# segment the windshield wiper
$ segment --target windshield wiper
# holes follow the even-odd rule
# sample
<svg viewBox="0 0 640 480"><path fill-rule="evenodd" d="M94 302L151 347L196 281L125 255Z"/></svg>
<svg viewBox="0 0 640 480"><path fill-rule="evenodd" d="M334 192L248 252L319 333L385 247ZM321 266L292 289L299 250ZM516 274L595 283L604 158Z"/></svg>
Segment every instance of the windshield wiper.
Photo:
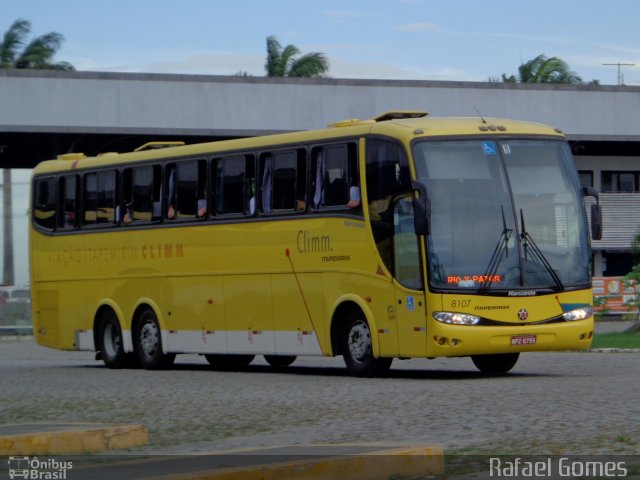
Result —
<svg viewBox="0 0 640 480"><path fill-rule="evenodd" d="M508 228L507 227L503 206L500 205L503 225L502 232L495 247L487 268L485 270L484 278L480 286L479 291L480 293L484 293L488 290L490 285L493 281L495 275L498 269L504 254L508 259L508 243L513 230Z"/></svg>
<svg viewBox="0 0 640 480"><path fill-rule="evenodd" d="M555 283L554 291L560 291L564 290L564 286L560 278L533 239L526 230L525 225L523 210L520 209L521 232L520 235L525 263L528 259L528 255L530 255L532 261L544 267ZM521 276L524 277L524 269L521 269ZM524 281L520 283L524 285Z"/></svg>

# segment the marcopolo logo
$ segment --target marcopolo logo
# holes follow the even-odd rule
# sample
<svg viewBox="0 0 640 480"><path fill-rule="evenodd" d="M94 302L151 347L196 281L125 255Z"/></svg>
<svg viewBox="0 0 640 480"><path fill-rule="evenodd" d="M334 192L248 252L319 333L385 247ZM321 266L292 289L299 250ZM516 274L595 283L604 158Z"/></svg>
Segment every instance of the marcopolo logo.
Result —
<svg viewBox="0 0 640 480"><path fill-rule="evenodd" d="M73 468L72 461L62 461L51 458L43 459L36 457L31 458L26 456L11 456L8 458L9 478L13 479L54 480L67 480L67 471Z"/></svg>

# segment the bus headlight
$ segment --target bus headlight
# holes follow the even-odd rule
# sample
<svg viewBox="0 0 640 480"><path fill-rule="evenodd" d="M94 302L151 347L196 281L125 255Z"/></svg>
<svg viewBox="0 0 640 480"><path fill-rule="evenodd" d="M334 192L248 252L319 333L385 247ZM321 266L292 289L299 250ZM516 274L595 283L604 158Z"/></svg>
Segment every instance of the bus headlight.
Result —
<svg viewBox="0 0 640 480"><path fill-rule="evenodd" d="M480 317L473 315L461 313L449 312L433 312L433 318L438 321L442 323L458 325L477 325L480 321Z"/></svg>
<svg viewBox="0 0 640 480"><path fill-rule="evenodd" d="M593 315L593 309L589 306L579 308L563 313L563 318L567 321L572 321L583 320Z"/></svg>

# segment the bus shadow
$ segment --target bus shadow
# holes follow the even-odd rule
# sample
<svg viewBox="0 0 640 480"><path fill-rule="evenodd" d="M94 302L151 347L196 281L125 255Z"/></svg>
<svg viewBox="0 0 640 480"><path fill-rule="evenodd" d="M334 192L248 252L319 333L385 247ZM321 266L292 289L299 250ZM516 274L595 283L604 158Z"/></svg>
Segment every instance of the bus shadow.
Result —
<svg viewBox="0 0 640 480"><path fill-rule="evenodd" d="M187 363L178 363L163 372L181 371L223 373L258 373L262 375L291 375L305 377L341 377L358 379L349 375L345 367L337 366L320 366L294 365L286 367L274 367L267 365L252 365L236 368L216 368L207 364ZM388 372L381 376L366 378L370 380L379 379L409 379L449 381L454 380L475 380L498 379L531 378L558 378L564 375L553 373L511 372L503 374L488 374L473 370L467 370L405 369L392 367ZM98 369L109 370L103 363L74 365L61 365L57 367L65 368ZM138 368L129 368L122 371L139 370Z"/></svg>
<svg viewBox="0 0 640 480"><path fill-rule="evenodd" d="M545 378L562 376L557 374L546 374L512 372L504 374L486 374L479 371L469 370L443 370L409 369L392 369L382 376L374 377L368 379L411 379L434 380L472 380L522 378ZM234 369L225 369L215 368L207 365L185 364L177 364L173 366L173 370L208 371L222 373L259 373L265 375L284 375L307 376L356 378L349 375L345 367L324 366L326 367L310 366L273 367L266 365L255 365Z"/></svg>

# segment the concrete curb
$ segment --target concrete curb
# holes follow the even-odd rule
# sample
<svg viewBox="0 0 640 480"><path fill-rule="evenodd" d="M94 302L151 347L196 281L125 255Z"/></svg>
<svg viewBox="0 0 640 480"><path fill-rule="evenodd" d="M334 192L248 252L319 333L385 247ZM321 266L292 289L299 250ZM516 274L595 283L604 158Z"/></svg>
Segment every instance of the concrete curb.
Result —
<svg viewBox="0 0 640 480"><path fill-rule="evenodd" d="M0 342L20 342L24 341L33 342L34 340L34 336L32 335L0 335Z"/></svg>
<svg viewBox="0 0 640 480"><path fill-rule="evenodd" d="M5 425L0 428L0 456L80 454L131 448L148 444L148 432L145 425L123 425L113 426L78 424L49 424L31 425Z"/></svg>
<svg viewBox="0 0 640 480"><path fill-rule="evenodd" d="M594 349L590 349L589 352L598 353L640 353L640 349L634 348L636 349L631 349L611 348L598 348Z"/></svg>
<svg viewBox="0 0 640 480"><path fill-rule="evenodd" d="M153 476L155 480L278 480L284 479L293 480L334 480L338 478L342 480L378 479L385 480L395 477L410 478L444 474L444 452L440 446L417 446L375 450L364 453L350 454L336 456L295 460L270 464L266 463L244 467L220 468L159 477Z"/></svg>

